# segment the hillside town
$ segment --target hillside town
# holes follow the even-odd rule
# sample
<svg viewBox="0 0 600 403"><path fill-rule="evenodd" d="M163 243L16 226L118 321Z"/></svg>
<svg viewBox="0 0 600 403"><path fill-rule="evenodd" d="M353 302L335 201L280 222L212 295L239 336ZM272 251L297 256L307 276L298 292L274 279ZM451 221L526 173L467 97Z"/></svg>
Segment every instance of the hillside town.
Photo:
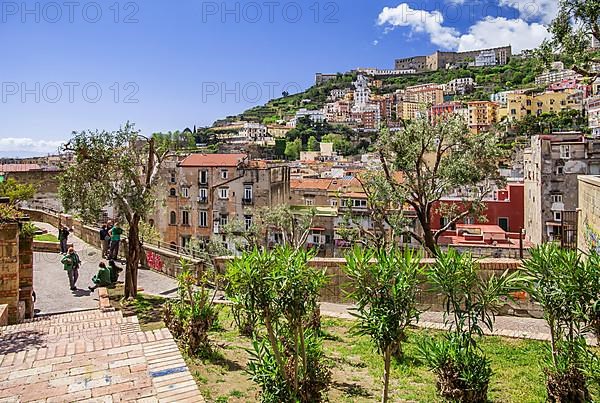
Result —
<svg viewBox="0 0 600 403"><path fill-rule="evenodd" d="M406 3L381 9L376 23L381 31L371 48L405 28L405 46L396 57L383 53L389 64L316 74L308 89L278 95L206 125L198 117L164 106L179 127L147 132L128 120L112 130L95 128L73 130L64 141L37 140L47 148L59 143L55 152L8 151L0 156L0 402L352 402L600 402L600 13L595 2L587 1L546 5L533 13L540 21L487 16L465 31L439 10L416 10ZM249 25L248 6L201 3L203 23L216 16ZM153 60L172 75L187 74L188 64ZM334 2L310 7L317 26L321 11L338 11ZM498 37L482 38L476 34L493 22L501 28ZM525 24L534 39L516 40L514 34ZM29 144L25 138L6 138L0 145ZM17 5L4 7L4 20L19 13ZM413 46L413 37L428 35L428 46ZM116 115L112 105L102 105L102 116ZM122 5L113 4L115 22L120 22ZM118 110L119 83L111 88ZM252 33L246 26L236 38Z"/></svg>

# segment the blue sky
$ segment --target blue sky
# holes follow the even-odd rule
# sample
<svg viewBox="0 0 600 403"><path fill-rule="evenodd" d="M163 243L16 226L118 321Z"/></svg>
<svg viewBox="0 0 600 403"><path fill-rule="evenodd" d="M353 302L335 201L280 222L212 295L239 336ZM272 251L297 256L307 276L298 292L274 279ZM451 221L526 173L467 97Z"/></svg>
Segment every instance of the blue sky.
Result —
<svg viewBox="0 0 600 403"><path fill-rule="evenodd" d="M267 101L272 94L279 96L284 89L294 92L312 85L315 72L337 72L359 67L392 68L394 58L418 54L426 54L438 49L463 50L511 43L516 50L536 46L547 33L543 25L557 13L554 0L448 0L401 2L371 0L351 1L259 1L227 2L176 1L115 2L111 1L0 2L0 43L3 53L0 63L0 151L9 152L16 150L51 151L74 130L93 129L114 129L127 120L133 121L145 133L181 129L195 125L209 125L215 120Z"/></svg>

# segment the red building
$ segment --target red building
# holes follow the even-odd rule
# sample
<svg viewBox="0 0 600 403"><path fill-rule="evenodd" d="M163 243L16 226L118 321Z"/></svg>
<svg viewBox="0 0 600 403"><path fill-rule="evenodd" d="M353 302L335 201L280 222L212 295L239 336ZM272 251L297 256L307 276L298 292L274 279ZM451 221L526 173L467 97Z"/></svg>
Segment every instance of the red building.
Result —
<svg viewBox="0 0 600 403"><path fill-rule="evenodd" d="M520 233L524 226L524 184L519 183L517 184L508 184L506 188L496 192L493 199L484 201L485 209L482 214L488 221L478 220L478 217L467 217L456 224L481 224L496 225L509 233ZM445 220L439 213L437 206L433 209L432 218L432 226L436 229L442 228ZM439 201L444 204L449 203L462 205L463 201L458 198L450 198Z"/></svg>

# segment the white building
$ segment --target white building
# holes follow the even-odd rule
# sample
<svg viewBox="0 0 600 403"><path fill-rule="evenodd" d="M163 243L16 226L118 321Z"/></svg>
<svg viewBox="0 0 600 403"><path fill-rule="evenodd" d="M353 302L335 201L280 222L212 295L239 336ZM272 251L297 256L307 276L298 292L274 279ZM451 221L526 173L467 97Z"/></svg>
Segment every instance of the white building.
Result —
<svg viewBox="0 0 600 403"><path fill-rule="evenodd" d="M322 110L309 110L302 108L297 111L295 116L289 123L288 121L288 126L292 127L296 127L298 120L304 117L310 118L313 122L317 123L321 123L325 120L325 116Z"/></svg>
<svg viewBox="0 0 600 403"><path fill-rule="evenodd" d="M591 130L593 138L600 138L600 95L597 96L588 98L586 102L586 107L588 118L588 124Z"/></svg>
<svg viewBox="0 0 600 403"><path fill-rule="evenodd" d="M364 112L368 106L370 101L371 90L369 88L367 79L362 75L358 75L357 80L353 84L355 88L354 95L354 101L353 112Z"/></svg>
<svg viewBox="0 0 600 403"><path fill-rule="evenodd" d="M561 81L576 78L582 77L574 71L569 69L564 69L564 65L560 62L552 63L551 69L546 71L540 75L535 78L535 85L546 85Z"/></svg>
<svg viewBox="0 0 600 403"><path fill-rule="evenodd" d="M246 142L251 143L256 143L265 144L271 142L273 140L269 134L266 126L260 123L246 122L242 128L239 132L240 137L244 138Z"/></svg>
<svg viewBox="0 0 600 403"><path fill-rule="evenodd" d="M393 76L411 74L415 74L418 72L414 69L404 69L400 70L392 69L388 69L366 68L357 68L355 72L375 77L380 76Z"/></svg>
<svg viewBox="0 0 600 403"><path fill-rule="evenodd" d="M486 51L481 51L475 58L475 62L474 60L473 66L478 67L490 66L494 66L498 64L497 63L496 52L493 50L488 50Z"/></svg>
<svg viewBox="0 0 600 403"><path fill-rule="evenodd" d="M467 93L472 91L476 84L473 78L469 77L460 78L454 79L444 85L444 94L459 94L463 95Z"/></svg>

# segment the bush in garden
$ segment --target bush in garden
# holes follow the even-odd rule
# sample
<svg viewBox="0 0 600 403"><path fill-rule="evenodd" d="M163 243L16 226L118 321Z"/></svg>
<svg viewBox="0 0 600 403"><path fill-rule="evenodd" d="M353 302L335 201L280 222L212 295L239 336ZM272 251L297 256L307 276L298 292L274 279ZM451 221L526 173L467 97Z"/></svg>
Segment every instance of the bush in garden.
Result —
<svg viewBox="0 0 600 403"><path fill-rule="evenodd" d="M531 251L531 257L524 262L525 271L529 277L527 289L532 299L541 305L544 311L544 318L550 327L551 339L551 353L546 361L546 385L549 402L563 402L588 401L590 397L588 383L598 379L598 374L594 375L594 368L598 370L598 359L587 346L585 335L591 331L597 316L597 306L600 292L598 288L600 272L600 258L594 253L585 260L577 251L565 250L554 244L545 244Z"/></svg>
<svg viewBox="0 0 600 403"><path fill-rule="evenodd" d="M260 385L262 391L261 398L262 402L317 402L322 400L329 386L330 372L324 361L320 334L307 325L314 320L314 314L318 307L319 292L325 282L324 272L309 267L308 262L313 256L312 252L287 248L277 248L271 252L255 249L242 255L228 265L226 277L228 282L227 293L234 302L234 307L246 318L252 318L256 320L252 327L254 335L253 344L254 350L247 368L253 380Z"/></svg>
<svg viewBox="0 0 600 403"><path fill-rule="evenodd" d="M200 280L191 272L191 263L182 257L180 263L181 272L178 277L178 299L166 302L164 309L164 320L166 325L180 344L189 355L205 354L209 353L211 349L208 334L215 324L218 317L218 310L214 302L215 293L207 287L208 281L205 274ZM196 284L200 285L196 290Z"/></svg>
<svg viewBox="0 0 600 403"><path fill-rule="evenodd" d="M345 269L346 273L351 280L354 290L350 295L356 304L353 315L357 318L358 322L353 328L355 334L369 336L382 356L384 363L384 384L382 396L382 401L387 403L390 374L390 365L392 356L400 356L402 352L401 344L406 338L405 329L414 321L418 320L419 312L416 306L416 299L419 281L418 276L420 272L419 268L421 256L412 252L408 249L401 251L394 248L390 250L380 249L374 250L355 247L346 258L347 263Z"/></svg>
<svg viewBox="0 0 600 403"><path fill-rule="evenodd" d="M444 316L446 325L450 326L450 330L441 338L425 338L418 347L423 361L437 376L437 390L442 397L451 401L468 402L486 402L489 382L492 372L490 362L477 344L477 338L483 335L484 327L492 330L496 311L502 303L502 297L508 297L510 293L519 289L523 280L519 273L509 274L505 272L500 276L493 275L487 280L480 276L478 263L468 254L461 254L450 248L447 253L439 253L436 262L427 269L426 274L433 291L443 297L445 309Z"/></svg>

